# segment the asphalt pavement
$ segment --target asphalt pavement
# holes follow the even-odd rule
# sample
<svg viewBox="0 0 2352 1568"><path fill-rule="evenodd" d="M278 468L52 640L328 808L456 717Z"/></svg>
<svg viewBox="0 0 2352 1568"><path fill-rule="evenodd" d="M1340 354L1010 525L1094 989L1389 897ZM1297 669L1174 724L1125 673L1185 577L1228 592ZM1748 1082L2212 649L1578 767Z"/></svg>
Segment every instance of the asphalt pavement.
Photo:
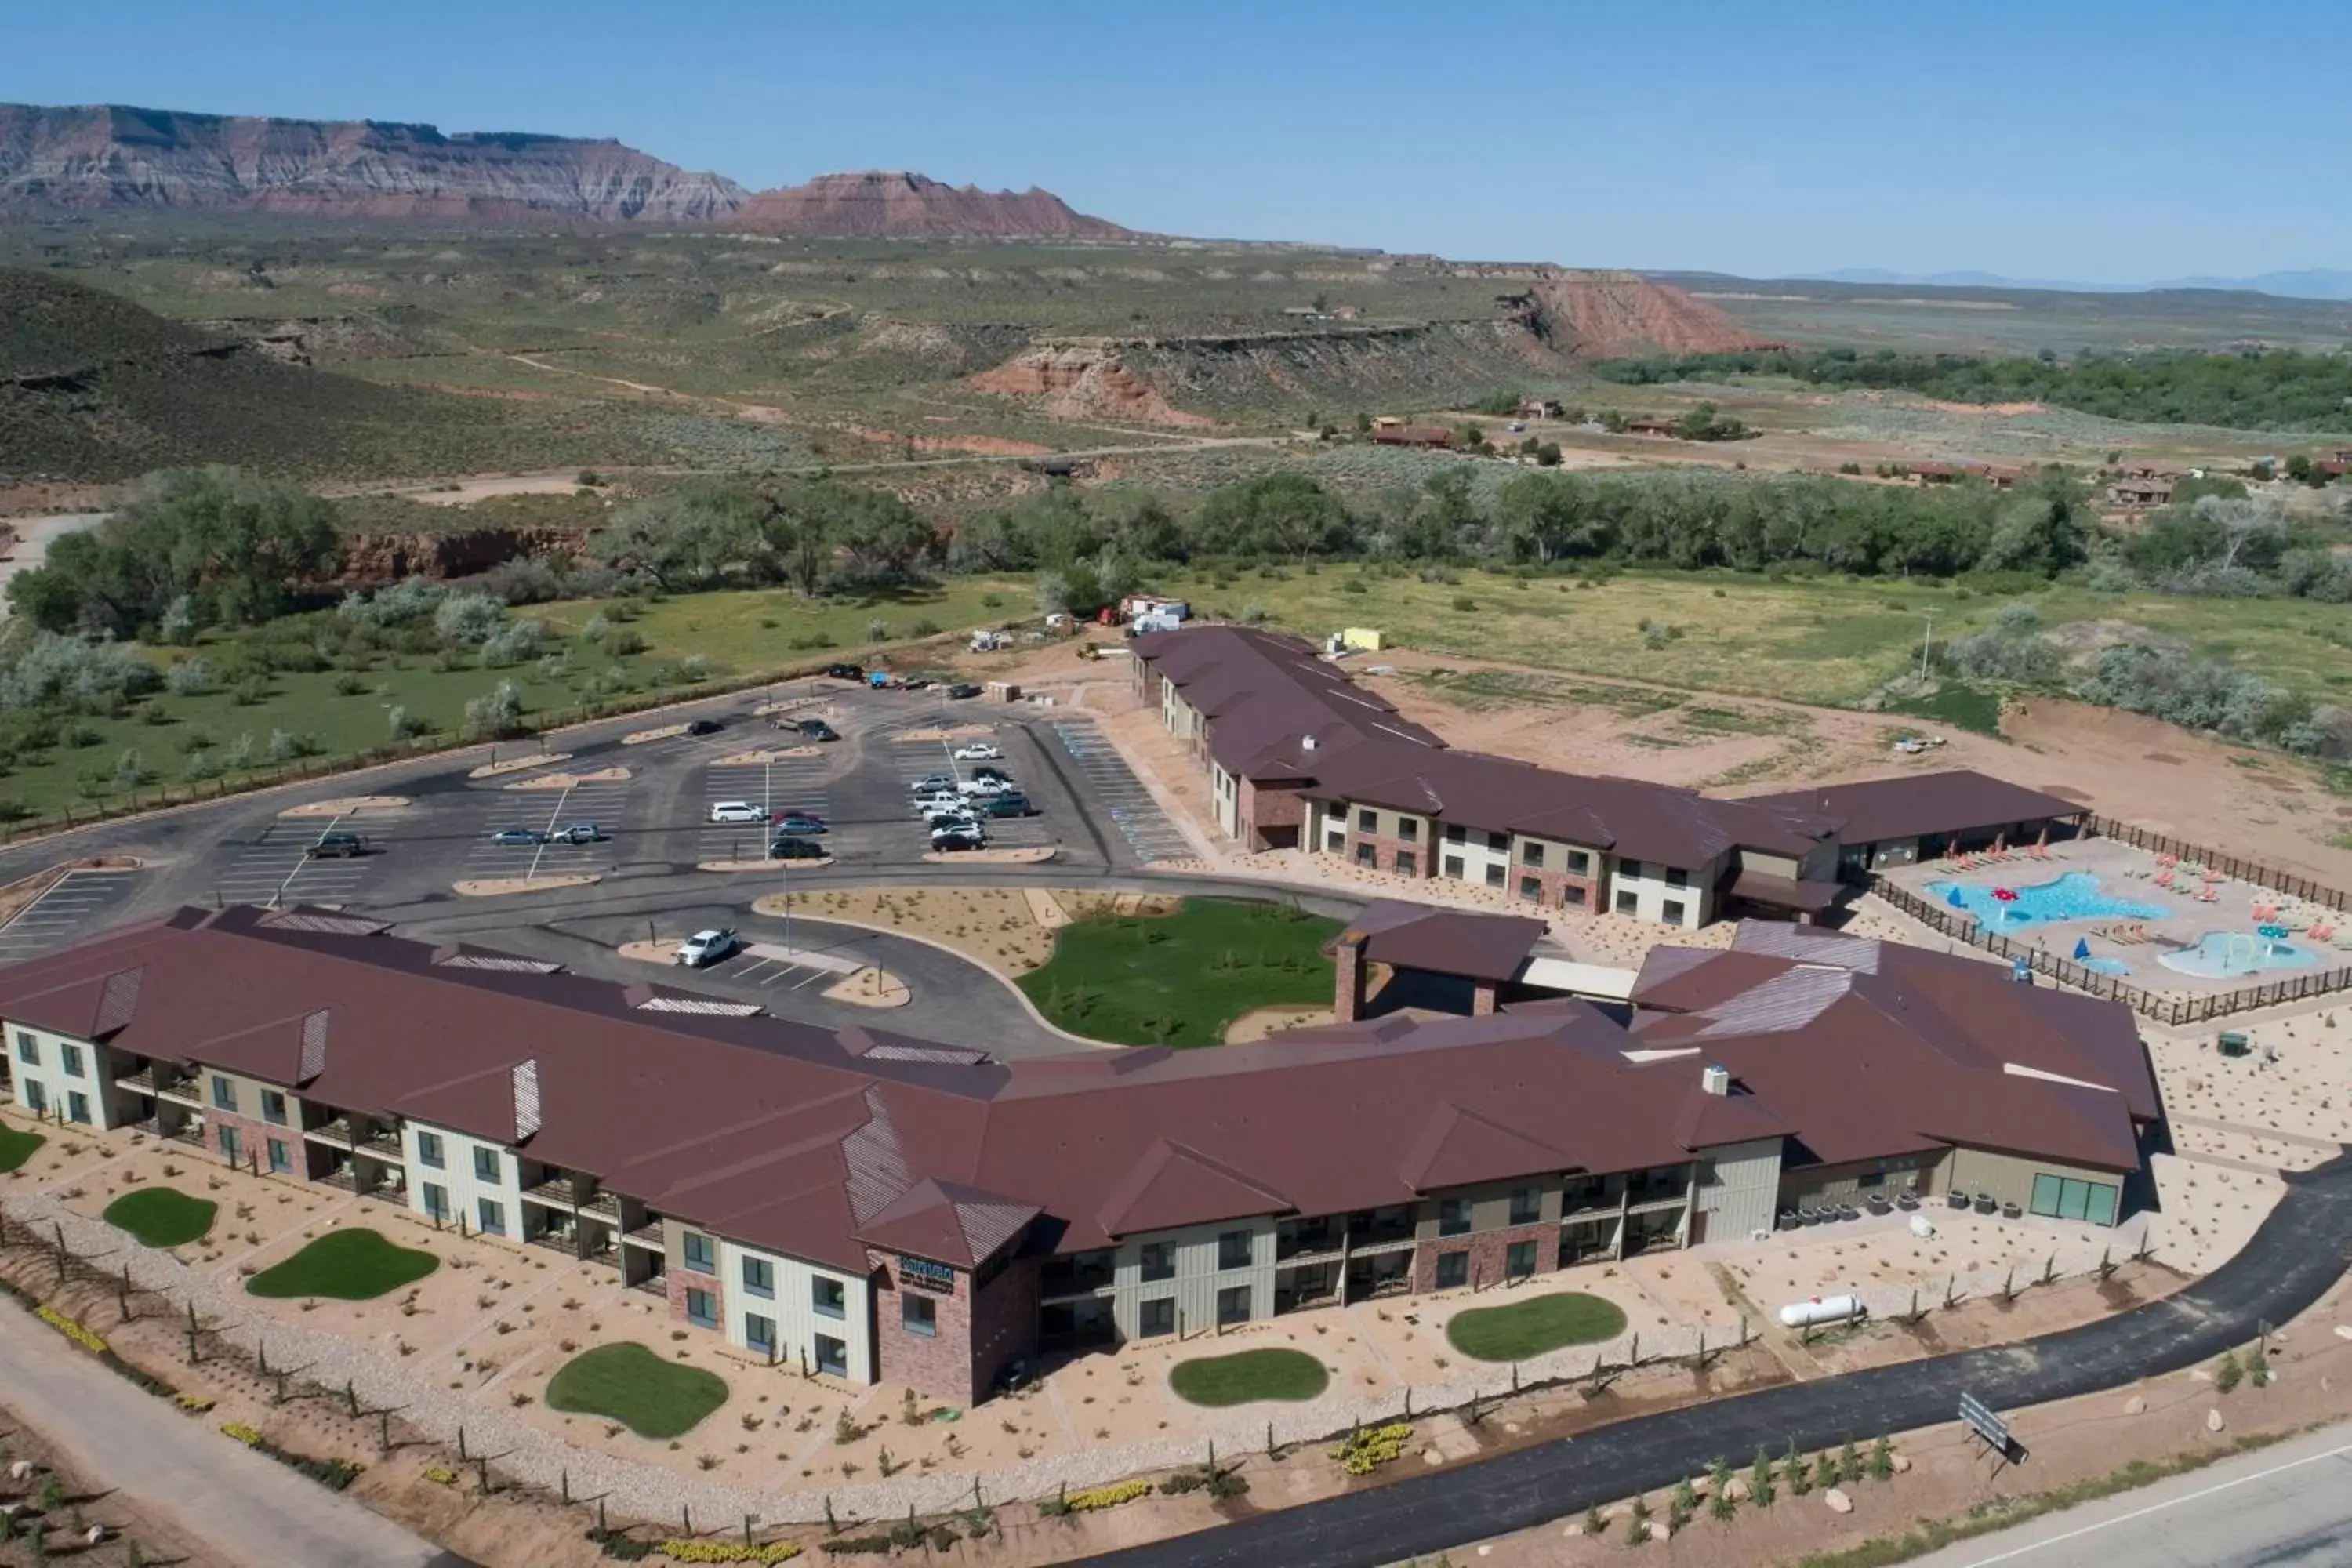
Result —
<svg viewBox="0 0 2352 1568"><path fill-rule="evenodd" d="M2098 1392L2198 1364L2252 1341L2262 1326L2290 1321L2334 1286L2352 1260L2352 1153L2288 1178L2285 1195L2246 1247L2210 1275L2169 1298L2079 1328L2026 1342L1766 1389L1637 1418L1564 1439L1087 1560L1118 1568L1372 1568L1538 1526L1704 1471L1718 1457L1738 1463L1759 1448L1814 1450L1954 1420L1963 1393L2002 1413Z"/></svg>

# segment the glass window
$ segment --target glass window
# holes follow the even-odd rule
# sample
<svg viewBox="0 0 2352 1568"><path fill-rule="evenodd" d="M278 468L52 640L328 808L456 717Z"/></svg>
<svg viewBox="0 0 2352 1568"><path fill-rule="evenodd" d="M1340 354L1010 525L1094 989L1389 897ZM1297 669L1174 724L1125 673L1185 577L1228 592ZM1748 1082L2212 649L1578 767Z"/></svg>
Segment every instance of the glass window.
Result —
<svg viewBox="0 0 2352 1568"><path fill-rule="evenodd" d="M842 1280L818 1276L812 1279L812 1310L819 1315L837 1319L845 1317L845 1286Z"/></svg>
<svg viewBox="0 0 2352 1568"><path fill-rule="evenodd" d="M44 1085L40 1079L26 1079L19 1086L26 1107L37 1117L47 1112L46 1092Z"/></svg>
<svg viewBox="0 0 2352 1568"><path fill-rule="evenodd" d="M1469 1254L1465 1249L1441 1253L1436 1259L1435 1289L1444 1289L1459 1288L1468 1283L1469 1270Z"/></svg>
<svg viewBox="0 0 2352 1568"><path fill-rule="evenodd" d="M473 1150L473 1163L476 1179L496 1183L502 1182L502 1163L499 1151L488 1147L478 1145Z"/></svg>
<svg viewBox="0 0 2352 1568"><path fill-rule="evenodd" d="M1533 877L1521 877L1518 885L1518 896L1525 901L1539 901L1542 894L1542 885L1539 879Z"/></svg>
<svg viewBox="0 0 2352 1568"><path fill-rule="evenodd" d="M1669 887L1680 889L1688 887L1689 883L1688 872L1685 869L1677 868L1668 868L1665 872L1664 880Z"/></svg>
<svg viewBox="0 0 2352 1568"><path fill-rule="evenodd" d="M267 1140L266 1147L269 1168L273 1173L286 1173L291 1171L290 1152L286 1141L273 1138Z"/></svg>
<svg viewBox="0 0 2352 1568"><path fill-rule="evenodd" d="M742 1287L748 1295L763 1299L772 1299L774 1292L774 1270L772 1262L767 1259L745 1256L741 1260Z"/></svg>
<svg viewBox="0 0 2352 1568"><path fill-rule="evenodd" d="M1500 889L1505 885L1507 874L1505 867L1500 864L1490 862L1486 868L1486 885L1490 888Z"/></svg>
<svg viewBox="0 0 2352 1568"><path fill-rule="evenodd" d="M1450 1198L1441 1200L1439 1206L1439 1235L1445 1236L1466 1234L1472 1227L1472 1206L1468 1200Z"/></svg>
<svg viewBox="0 0 2352 1568"><path fill-rule="evenodd" d="M1577 849L1570 849L1566 852L1567 870L1572 874L1582 875L1589 872L1591 858L1587 851Z"/></svg>
<svg viewBox="0 0 2352 1568"><path fill-rule="evenodd" d="M1465 862L1462 857L1450 855L1444 858L1443 871L1445 878L1457 880L1463 879L1465 873Z"/></svg>
<svg viewBox="0 0 2352 1568"><path fill-rule="evenodd" d="M1357 827L1360 832L1368 833L1376 833L1378 826L1378 816L1376 811L1369 809L1360 810L1357 816Z"/></svg>
<svg viewBox="0 0 2352 1568"><path fill-rule="evenodd" d="M484 1234L502 1237L507 1233L502 1204L487 1198L478 1199L478 1229Z"/></svg>
<svg viewBox="0 0 2352 1568"><path fill-rule="evenodd" d="M1545 861L1544 847L1538 843L1530 841L1523 844L1521 858L1524 864L1533 867L1541 867Z"/></svg>
<svg viewBox="0 0 2352 1568"><path fill-rule="evenodd" d="M1519 1225L1538 1223L1541 1217L1541 1193L1539 1188L1528 1187L1513 1191L1510 1201L1509 1224Z"/></svg>
<svg viewBox="0 0 2352 1568"><path fill-rule="evenodd" d="M1416 842L1418 837L1419 820L1407 816L1400 816L1397 836L1403 842Z"/></svg>
<svg viewBox="0 0 2352 1568"><path fill-rule="evenodd" d="M716 1299L711 1291L699 1289L689 1289L685 1293L686 1314L688 1321L698 1327L713 1328L717 1326Z"/></svg>
<svg viewBox="0 0 2352 1568"><path fill-rule="evenodd" d="M2086 1184L2088 1190L2084 1218L2090 1223L2104 1226L2112 1226L2117 1217L2118 1192L2117 1186L2103 1184Z"/></svg>
<svg viewBox="0 0 2352 1568"><path fill-rule="evenodd" d="M421 1165L434 1169L443 1169L445 1163L443 1142L439 1134L420 1130L415 1135L417 1156Z"/></svg>
<svg viewBox="0 0 2352 1568"><path fill-rule="evenodd" d="M16 1036L17 1058L26 1065L40 1066L40 1057L37 1039L32 1033L19 1030Z"/></svg>
<svg viewBox="0 0 2352 1568"><path fill-rule="evenodd" d="M1562 902L1565 907L1583 907L1587 904L1588 889L1583 884L1569 884L1564 887L1562 892Z"/></svg>
<svg viewBox="0 0 2352 1568"><path fill-rule="evenodd" d="M229 1163L234 1164L239 1161L242 1152L240 1133L236 1128L225 1126L219 1130L218 1144L221 1153Z"/></svg>
<svg viewBox="0 0 2352 1568"><path fill-rule="evenodd" d="M1466 829L1461 825L1447 825L1444 829L1444 840L1450 844L1463 844L1466 842Z"/></svg>
<svg viewBox="0 0 2352 1568"><path fill-rule="evenodd" d="M79 1090L68 1090L68 1119L75 1123L89 1124L92 1121L88 1096Z"/></svg>
<svg viewBox="0 0 2352 1568"><path fill-rule="evenodd" d="M772 1319L756 1314L746 1314L744 1321L747 1348L763 1355L773 1357L775 1350L775 1326Z"/></svg>
<svg viewBox="0 0 2352 1568"><path fill-rule="evenodd" d="M1414 852L1400 850L1394 854L1394 870L1400 875L1417 875L1417 857Z"/></svg>
<svg viewBox="0 0 2352 1568"><path fill-rule="evenodd" d="M427 1215L435 1220L446 1222L451 1215L446 1189L437 1184L423 1184L422 1192L424 1209Z"/></svg>
<svg viewBox="0 0 2352 1568"><path fill-rule="evenodd" d="M937 1332L937 1302L932 1297L910 1290L902 1292L902 1325L908 1332L925 1337L934 1337Z"/></svg>
<svg viewBox="0 0 2352 1568"><path fill-rule="evenodd" d="M1325 845L1326 851L1334 854L1343 852L1346 841L1344 831L1334 827L1328 833Z"/></svg>
<svg viewBox="0 0 2352 1568"><path fill-rule="evenodd" d="M1176 1307L1173 1296L1144 1300L1139 1304L1139 1337L1149 1338L1169 1334L1175 1331Z"/></svg>
<svg viewBox="0 0 2352 1568"><path fill-rule="evenodd" d="M1621 859L1618 868L1618 874L1621 878L1639 879L1643 876L1643 863L1637 859Z"/></svg>
<svg viewBox="0 0 2352 1568"><path fill-rule="evenodd" d="M1638 913L1639 896L1634 890L1620 889L1616 894L1614 906L1616 912L1622 915L1633 915Z"/></svg>
<svg viewBox="0 0 2352 1568"><path fill-rule="evenodd" d="M1253 1233L1245 1228L1223 1232L1219 1239L1219 1268L1249 1268L1253 1259Z"/></svg>
<svg viewBox="0 0 2352 1568"><path fill-rule="evenodd" d="M1511 1244L1507 1249L1505 1275L1508 1279L1522 1279L1532 1276L1537 1267L1537 1243L1531 1240Z"/></svg>
<svg viewBox="0 0 2352 1568"><path fill-rule="evenodd" d="M1218 1293L1216 1307L1218 1323L1223 1327L1249 1321L1252 1316L1250 1286L1241 1286L1221 1289Z"/></svg>
<svg viewBox="0 0 2352 1568"><path fill-rule="evenodd" d="M226 1078L216 1074L211 1077L211 1094L213 1106L217 1109L233 1112L237 1110L237 1098L234 1083Z"/></svg>
<svg viewBox="0 0 2352 1568"><path fill-rule="evenodd" d="M264 1120L273 1124L283 1126L288 1124L288 1103L286 1096L279 1090L266 1089L261 1091L261 1107Z"/></svg>
<svg viewBox="0 0 2352 1568"><path fill-rule="evenodd" d="M682 1251L684 1265L688 1269L705 1274L715 1274L715 1243L711 1236L688 1230L682 1236Z"/></svg>
<svg viewBox="0 0 2352 1568"><path fill-rule="evenodd" d="M1176 1275L1174 1245L1165 1242L1144 1243L1139 1249L1140 1277L1146 1282L1171 1279Z"/></svg>
<svg viewBox="0 0 2352 1568"><path fill-rule="evenodd" d="M1682 900L1667 900L1662 903L1662 918L1664 923L1680 926L1685 922L1685 905Z"/></svg>
<svg viewBox="0 0 2352 1568"><path fill-rule="evenodd" d="M1364 867L1372 867L1376 864L1377 855L1375 847L1370 843L1359 843L1356 847L1355 858L1358 865Z"/></svg>
<svg viewBox="0 0 2352 1568"><path fill-rule="evenodd" d="M842 1377L847 1376L846 1348L845 1342L833 1336L819 1334L814 1336L816 1370L822 1373Z"/></svg>
<svg viewBox="0 0 2352 1568"><path fill-rule="evenodd" d="M2111 1226L2116 1216L2117 1190L2114 1185L2042 1173L2035 1176L2030 1205L2031 1212L2042 1215Z"/></svg>
<svg viewBox="0 0 2352 1568"><path fill-rule="evenodd" d="M1490 849L1507 852L1510 841L1510 836L1505 832L1491 831L1486 834L1486 844Z"/></svg>
<svg viewBox="0 0 2352 1568"><path fill-rule="evenodd" d="M60 1049L62 1069L67 1076L78 1078L86 1076L85 1072L83 1052L79 1047L69 1043L61 1043Z"/></svg>

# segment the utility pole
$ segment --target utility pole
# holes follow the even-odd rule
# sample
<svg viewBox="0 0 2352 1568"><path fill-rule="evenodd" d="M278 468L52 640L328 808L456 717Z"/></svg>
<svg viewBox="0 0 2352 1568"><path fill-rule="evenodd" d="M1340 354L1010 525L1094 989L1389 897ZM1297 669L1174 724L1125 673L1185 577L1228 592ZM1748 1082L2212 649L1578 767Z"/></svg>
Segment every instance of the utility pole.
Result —
<svg viewBox="0 0 2352 1568"><path fill-rule="evenodd" d="M1926 632L1923 640L1920 670L1920 677L1923 681L1928 678L1932 643L1933 617L1931 611L1926 616Z"/></svg>

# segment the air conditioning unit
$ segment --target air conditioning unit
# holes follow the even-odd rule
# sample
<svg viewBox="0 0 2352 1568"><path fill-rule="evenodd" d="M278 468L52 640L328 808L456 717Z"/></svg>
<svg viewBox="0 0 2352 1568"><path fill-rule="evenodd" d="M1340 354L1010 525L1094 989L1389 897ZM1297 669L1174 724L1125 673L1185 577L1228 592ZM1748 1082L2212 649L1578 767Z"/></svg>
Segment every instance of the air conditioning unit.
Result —
<svg viewBox="0 0 2352 1568"><path fill-rule="evenodd" d="M1727 1097L1731 1090L1731 1076L1727 1068L1719 1065L1709 1065L1704 1068L1702 1075L1702 1089L1711 1095Z"/></svg>

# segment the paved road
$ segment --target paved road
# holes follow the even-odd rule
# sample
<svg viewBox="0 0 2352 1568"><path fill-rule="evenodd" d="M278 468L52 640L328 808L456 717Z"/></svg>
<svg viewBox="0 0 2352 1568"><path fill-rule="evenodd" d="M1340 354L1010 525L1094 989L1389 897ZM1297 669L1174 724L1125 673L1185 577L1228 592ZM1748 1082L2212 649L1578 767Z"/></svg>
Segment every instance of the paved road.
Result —
<svg viewBox="0 0 2352 1568"><path fill-rule="evenodd" d="M323 1568L466 1568L467 1560L442 1551L390 1521L214 1432L196 1418L184 1418L78 1352L20 1308L0 1305L0 1394L15 1412L60 1448L81 1475L130 1495L188 1539L208 1543L222 1560L240 1563L298 1563Z"/></svg>
<svg viewBox="0 0 2352 1568"><path fill-rule="evenodd" d="M2352 1424L2337 1426L2152 1486L2054 1514L1915 1560L1916 1568L2337 1568L2352 1561Z"/></svg>
<svg viewBox="0 0 2352 1568"><path fill-rule="evenodd" d="M1656 1491L1724 1457L1737 1463L1760 1447L1812 1450L1951 1420L1964 1391L2001 1412L2101 1391L2200 1363L2253 1339L2260 1322L2285 1323L2319 1299L2352 1263L2352 1155L2346 1155L2288 1180L2288 1192L2246 1247L2206 1279L2168 1299L2077 1329L2015 1344L1765 1390L1620 1423L1576 1440L1562 1440L1087 1561L1125 1568L1370 1568L1546 1523L1640 1490Z"/></svg>

